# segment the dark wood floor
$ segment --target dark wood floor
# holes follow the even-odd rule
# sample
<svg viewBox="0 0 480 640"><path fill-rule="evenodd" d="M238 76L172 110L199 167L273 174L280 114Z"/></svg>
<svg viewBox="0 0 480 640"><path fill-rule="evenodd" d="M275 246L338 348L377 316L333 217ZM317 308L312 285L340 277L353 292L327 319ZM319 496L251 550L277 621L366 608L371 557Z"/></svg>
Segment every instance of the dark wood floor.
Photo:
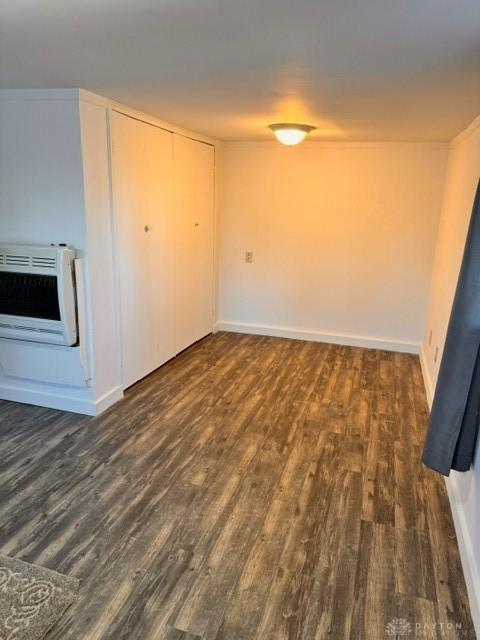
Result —
<svg viewBox="0 0 480 640"><path fill-rule="evenodd" d="M375 640L397 637L386 632L386 624L398 617L412 624L412 633L402 637L474 638L457 546L443 479L421 466L420 451L428 415L418 359L412 355L280 339L219 333L201 342L128 391L124 400L97 419L7 402L0 403L1 469L0 552L81 578L80 597L48 636L48 640L234 640L333 639ZM448 630L449 623L463 630Z"/></svg>

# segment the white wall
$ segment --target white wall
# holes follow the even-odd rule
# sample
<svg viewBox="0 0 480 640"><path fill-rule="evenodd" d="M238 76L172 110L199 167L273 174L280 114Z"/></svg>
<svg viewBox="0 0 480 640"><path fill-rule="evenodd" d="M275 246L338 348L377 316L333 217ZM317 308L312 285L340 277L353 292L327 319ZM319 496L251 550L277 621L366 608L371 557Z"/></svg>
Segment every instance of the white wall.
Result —
<svg viewBox="0 0 480 640"><path fill-rule="evenodd" d="M85 249L86 234L83 216L83 186L79 120L79 103L73 99L48 99L45 93L35 100L30 93L2 91L0 97L0 237L5 242L33 242L41 244L70 242L81 250Z"/></svg>
<svg viewBox="0 0 480 640"><path fill-rule="evenodd" d="M50 384L43 381L11 376L2 367L2 343L0 340L0 397L69 410L95 414L120 396L118 358L114 330L113 272L106 111L107 103L79 90L37 91L0 91L0 242L36 244L66 243L74 246L78 256L84 258L84 278L86 293L86 306L79 308L80 319L86 330L79 336L83 348L56 347L31 343L21 343L16 357L35 363L43 362L46 367L73 367L79 370L75 376L72 371L64 371L65 378L85 380L84 384ZM12 344L10 340L5 346L11 356ZM68 360L64 359L66 349L70 352ZM28 361L23 368L29 370Z"/></svg>
<svg viewBox="0 0 480 640"><path fill-rule="evenodd" d="M463 253L475 192L480 175L480 116L450 144L444 197L437 241L425 336L422 344L421 359L428 397L431 403L437 379L452 304ZM447 482L470 600L471 607L477 631L480 635L480 464L477 458L471 471L467 473L452 472Z"/></svg>
<svg viewBox="0 0 480 640"><path fill-rule="evenodd" d="M84 221L83 183L78 100L68 99L66 93L55 100L50 93L39 93L35 99L31 92L0 92L0 238L2 242L37 244L62 243L73 244L81 257L86 253L86 231ZM0 341L0 397L55 406L79 410L93 402L93 390L85 385L56 385L9 376L2 355L3 342ZM27 360L44 362L54 368L61 367L57 356L70 348L45 345L20 345L26 347L14 356L21 359L25 369L29 369ZM78 351L66 366L82 368ZM83 379L88 376L84 375L74 376Z"/></svg>
<svg viewBox="0 0 480 640"><path fill-rule="evenodd" d="M260 143L223 143L219 155L219 226L220 242L219 327L224 328L372 346L417 351L422 337L446 163L447 146L439 143L328 143L306 142L292 149L275 142ZM245 264L245 251L253 251L253 264Z"/></svg>

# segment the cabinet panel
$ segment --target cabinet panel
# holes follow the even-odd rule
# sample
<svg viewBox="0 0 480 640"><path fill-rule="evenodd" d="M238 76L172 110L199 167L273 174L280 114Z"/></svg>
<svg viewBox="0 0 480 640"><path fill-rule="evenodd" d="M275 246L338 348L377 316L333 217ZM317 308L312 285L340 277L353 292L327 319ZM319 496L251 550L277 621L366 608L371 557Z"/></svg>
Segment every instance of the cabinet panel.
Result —
<svg viewBox="0 0 480 640"><path fill-rule="evenodd" d="M154 341L152 345L154 352L155 368L176 355L174 316L175 280L175 223L173 207L173 164L172 133L149 125L149 132L147 140L148 176L146 193L149 245L150 311L153 325Z"/></svg>
<svg viewBox="0 0 480 640"><path fill-rule="evenodd" d="M117 246L117 259L119 284L122 363L124 387L129 386L149 373L176 354L173 332L173 266L174 220L172 214L173 177L172 172L172 144L171 133L113 111L111 121L111 129L113 146L112 170Z"/></svg>
<svg viewBox="0 0 480 640"><path fill-rule="evenodd" d="M214 147L176 134L173 135L174 151L175 209L177 244L176 270L177 290L175 301L175 315L177 350L180 351L211 332L213 328L213 300L214 204Z"/></svg>
<svg viewBox="0 0 480 640"><path fill-rule="evenodd" d="M150 309L149 253L149 237L144 230L144 225L150 223L147 216L146 187L147 162L146 153L146 137L142 123L114 112L111 117L111 131L113 147L112 162L112 179L116 229L118 278L119 284L121 340L123 383L127 387L151 371L154 364L152 354L153 327Z"/></svg>

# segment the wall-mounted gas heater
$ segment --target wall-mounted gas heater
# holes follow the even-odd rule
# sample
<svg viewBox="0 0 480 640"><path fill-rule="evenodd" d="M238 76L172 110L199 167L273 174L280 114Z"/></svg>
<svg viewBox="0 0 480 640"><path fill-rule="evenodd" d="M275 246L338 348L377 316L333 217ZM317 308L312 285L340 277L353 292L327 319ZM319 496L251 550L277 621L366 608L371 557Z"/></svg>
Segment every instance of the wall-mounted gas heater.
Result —
<svg viewBox="0 0 480 640"><path fill-rule="evenodd" d="M61 345L74 345L77 341L77 322L74 274L74 249L64 246L45 246L0 244L0 337L18 340L31 341Z"/></svg>

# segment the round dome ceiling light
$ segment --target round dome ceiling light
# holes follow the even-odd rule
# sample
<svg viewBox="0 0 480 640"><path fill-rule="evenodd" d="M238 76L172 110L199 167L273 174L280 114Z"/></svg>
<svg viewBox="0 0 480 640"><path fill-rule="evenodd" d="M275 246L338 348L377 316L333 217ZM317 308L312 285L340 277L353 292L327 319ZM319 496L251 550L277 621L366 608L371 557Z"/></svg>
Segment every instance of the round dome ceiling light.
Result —
<svg viewBox="0 0 480 640"><path fill-rule="evenodd" d="M286 145L293 146L303 141L309 132L310 132L316 128L310 125L291 123L278 123L269 125L269 127L273 132L278 141Z"/></svg>

